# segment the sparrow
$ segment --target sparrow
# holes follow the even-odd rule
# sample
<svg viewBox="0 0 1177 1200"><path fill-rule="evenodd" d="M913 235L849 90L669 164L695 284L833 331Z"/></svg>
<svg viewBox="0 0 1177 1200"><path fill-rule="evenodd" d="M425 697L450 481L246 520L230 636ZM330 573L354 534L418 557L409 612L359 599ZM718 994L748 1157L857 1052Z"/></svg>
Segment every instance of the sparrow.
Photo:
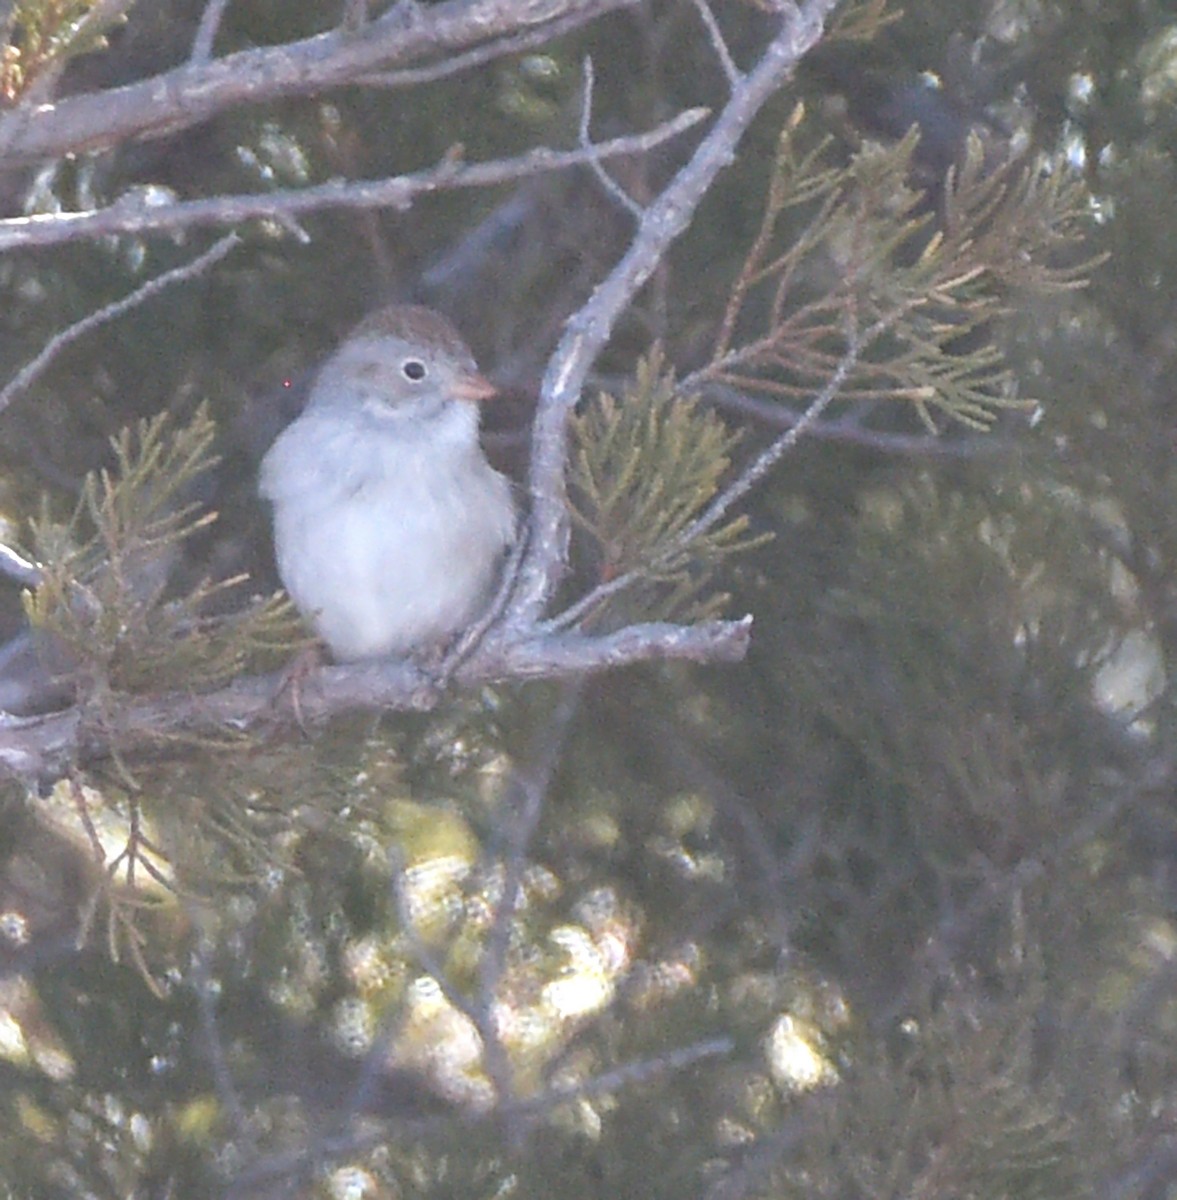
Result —
<svg viewBox="0 0 1177 1200"><path fill-rule="evenodd" d="M278 437L261 462L259 494L271 504L277 567L287 592L338 662L421 654L446 645L477 618L488 603L518 524L510 482L489 465L479 441L479 404L496 394L459 334L444 316L425 307L397 305L375 312L358 325L317 372L305 410Z"/></svg>

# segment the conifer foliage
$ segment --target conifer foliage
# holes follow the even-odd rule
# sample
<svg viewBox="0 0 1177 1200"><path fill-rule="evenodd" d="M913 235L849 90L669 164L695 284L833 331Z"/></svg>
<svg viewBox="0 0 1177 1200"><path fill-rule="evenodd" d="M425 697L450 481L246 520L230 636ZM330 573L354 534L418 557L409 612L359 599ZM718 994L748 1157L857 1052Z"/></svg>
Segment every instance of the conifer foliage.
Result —
<svg viewBox="0 0 1177 1200"><path fill-rule="evenodd" d="M1173 1189L1174 968L1173 533L1174 221L1172 13L1146 0L1126 20L1100 5L802 0L784 3L449 0L434 4L16 0L0 10L0 633L0 995L0 1191L14 1196L265 1197L1022 1198L1157 1200ZM255 470L316 366L365 311L391 300L430 304L451 316L502 393L483 410L487 453L510 474L527 517L498 592L471 631L418 660L341 665L310 661L307 630L278 590ZM47 686L19 713L9 683L27 668Z"/></svg>

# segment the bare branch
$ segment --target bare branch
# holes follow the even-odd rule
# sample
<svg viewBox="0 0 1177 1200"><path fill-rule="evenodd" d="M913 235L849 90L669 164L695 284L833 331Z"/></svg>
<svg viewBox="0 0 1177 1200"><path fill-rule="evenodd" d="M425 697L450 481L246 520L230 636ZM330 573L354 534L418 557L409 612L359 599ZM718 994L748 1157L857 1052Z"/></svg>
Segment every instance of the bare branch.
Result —
<svg viewBox="0 0 1177 1200"><path fill-rule="evenodd" d="M634 0L448 0L428 7L396 5L357 32L337 30L286 45L241 51L206 62L193 62L143 81L101 92L69 96L52 105L23 106L0 116L0 160L8 167L106 148L131 138L174 132L207 120L232 107L309 94L348 84L369 73L423 57L463 50L491 38L546 27L557 21L583 24Z"/></svg>
<svg viewBox="0 0 1177 1200"><path fill-rule="evenodd" d="M251 1149L256 1152L256 1147L250 1133L250 1124L232 1075L225 1052L226 1042L220 1030L217 1009L218 992L214 984L210 961L213 956L212 940L205 932L197 938L197 946L192 957L192 973L201 1038L218 1098ZM200 921L194 921L195 927L200 928Z"/></svg>
<svg viewBox="0 0 1177 1200"><path fill-rule="evenodd" d="M591 56L584 56L583 71L584 84L578 135L579 144L584 149L592 146L590 131L594 83L594 71ZM604 189L617 203L634 217L640 220L643 209L605 170L599 158L594 158L589 164L591 170Z"/></svg>
<svg viewBox="0 0 1177 1200"><path fill-rule="evenodd" d="M825 421L819 420L810 422L807 436L812 440L861 446L882 453L941 459L970 459L1007 451L1010 447L1009 441L996 434L946 438L925 433L909 434L873 429L863 423L862 413ZM783 403L764 399L721 383L707 384L699 394L704 401L718 409L731 412L776 429L790 429L805 417L805 410L799 411Z"/></svg>
<svg viewBox="0 0 1177 1200"><path fill-rule="evenodd" d="M735 147L762 106L792 72L802 55L820 39L824 20L836 0L809 0L802 9L790 4L782 28L754 70L737 87L718 119L689 162L646 210L628 251L587 302L566 324L564 335L545 372L535 424L530 483L533 509L531 541L521 569L519 587L508 618L513 627L525 629L541 615L564 572L570 528L565 489L569 414L579 398L588 372L609 337L615 322L653 272L673 242L688 227L695 210L721 170L731 161Z"/></svg>
<svg viewBox="0 0 1177 1200"><path fill-rule="evenodd" d="M230 233L192 261L166 272L143 285L127 296L106 305L53 336L37 356L24 366L0 391L0 412L4 411L14 398L28 388L62 350L95 328L138 306L173 284L192 279L222 259L241 243L237 233Z"/></svg>
<svg viewBox="0 0 1177 1200"><path fill-rule="evenodd" d="M586 19L582 13L575 11L563 17L551 20L541 28L511 34L427 66L367 74L353 81L363 86L396 89L434 82L507 56L520 54L529 49L547 44L556 38L583 25Z"/></svg>
<svg viewBox="0 0 1177 1200"><path fill-rule="evenodd" d="M106 756L116 743L122 751L138 745L158 745L172 733L243 731L293 724L293 713L279 708L275 699L284 681L281 675L243 678L221 691L200 696L177 694L130 702L118 713L104 711L101 729L89 725L82 706L41 717L15 718L0 712L0 771L24 778L58 777L70 763ZM634 625L597 639L574 634L508 640L489 638L455 674L455 682L462 687L512 680L569 677L601 672L633 663L676 660L713 662L742 660L749 646L752 618L735 621L709 621L688 627L655 623ZM387 661L320 669L301 686L299 707L304 720L311 724L348 711L419 710L435 707L442 695L434 679L410 662Z"/></svg>
<svg viewBox="0 0 1177 1200"><path fill-rule="evenodd" d="M707 0L692 0L695 7L704 25L711 43L720 62L729 84L733 90L739 85L742 75L736 66L714 15Z"/></svg>
<svg viewBox="0 0 1177 1200"><path fill-rule="evenodd" d="M582 680L567 681L548 719L541 724L536 747L529 759L517 765L503 797L510 808L502 857L502 887L479 966L478 1003L493 1036L484 1040L484 1058L500 1104L516 1100L512 1065L493 1018L508 963L513 923L523 896L523 881L528 862L527 854L540 819L549 790L582 696Z"/></svg>
<svg viewBox="0 0 1177 1200"><path fill-rule="evenodd" d="M717 1037L671 1050L649 1059L633 1061L584 1081L554 1085L541 1094L519 1105L519 1112L531 1115L547 1113L554 1105L573 1099L619 1091L628 1086L649 1081L667 1073L684 1069L708 1058L732 1056L736 1048L734 1040L728 1037Z"/></svg>
<svg viewBox="0 0 1177 1200"><path fill-rule="evenodd" d="M543 172L561 170L615 156L645 152L695 126L708 114L706 109L699 108L688 110L645 133L624 136L593 146L564 151L539 148L517 157L469 165L448 161L422 172L375 181L335 182L299 190L207 198L166 205L128 205L118 202L104 209L87 212L46 214L0 220L0 251L18 247L39 247L101 235L181 229L201 225L228 225L255 218L289 221L300 215L335 208L408 208L416 197L439 190L483 187L509 182Z"/></svg>
<svg viewBox="0 0 1177 1200"><path fill-rule="evenodd" d="M736 502L744 497L809 430L839 395L847 379L859 361L863 346L869 344L883 332L882 328L873 328L863 337L851 326L847 331L846 349L829 379L798 420L758 456L712 503L699 519L684 531L682 537L689 542L711 528L722 519ZM689 382L684 380L684 386L689 392Z"/></svg>
<svg viewBox="0 0 1177 1200"><path fill-rule="evenodd" d="M208 0L200 19L189 60L190 65L199 65L210 61L216 36L225 10L228 6L229 0Z"/></svg>
<svg viewBox="0 0 1177 1200"><path fill-rule="evenodd" d="M637 1083L650 1081L715 1057L730 1057L737 1049L732 1038L717 1037L672 1049L651 1058L632 1062L581 1081L555 1084L540 1094L518 1102L495 1107L483 1118L499 1125L544 1117L555 1107L581 1097L590 1097L617 1091ZM325 1158L354 1155L374 1146L386 1143L389 1135L386 1126L378 1124L373 1128L348 1127L344 1134L316 1139L312 1149L272 1155L239 1171L231 1190L225 1194L230 1199L274 1193L261 1191L262 1185L279 1180L286 1183L303 1177L312 1165L318 1166ZM398 1117L397 1128L400 1133L424 1135L453 1127L454 1115L448 1113L440 1116ZM467 1120L479 1121L478 1114L466 1113Z"/></svg>

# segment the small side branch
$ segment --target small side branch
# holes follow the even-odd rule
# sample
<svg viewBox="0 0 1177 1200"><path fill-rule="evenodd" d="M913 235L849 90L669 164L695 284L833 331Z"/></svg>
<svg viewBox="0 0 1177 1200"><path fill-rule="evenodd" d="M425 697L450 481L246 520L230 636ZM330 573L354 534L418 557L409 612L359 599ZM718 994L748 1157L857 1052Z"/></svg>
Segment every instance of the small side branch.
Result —
<svg viewBox="0 0 1177 1200"><path fill-rule="evenodd" d="M206 63L211 59L214 42L222 20L224 12L228 6L229 0L208 0L200 19L189 60L190 65L198 65Z"/></svg>
<svg viewBox="0 0 1177 1200"><path fill-rule="evenodd" d="M594 77L593 63L590 56L586 56L583 63L583 77L584 81L579 130L579 143L582 148L588 148L592 146L590 129L593 105ZM588 165L602 187L617 203L639 221L643 210L605 170L599 157L594 157Z"/></svg>
<svg viewBox="0 0 1177 1200"><path fill-rule="evenodd" d="M241 241L235 233L230 233L196 258L149 281L125 297L106 305L53 336L37 356L24 366L0 391L0 412L4 411L14 398L29 387L35 380L65 348L99 326L138 306L174 284L193 279L229 254Z"/></svg>
<svg viewBox="0 0 1177 1200"><path fill-rule="evenodd" d="M847 338L847 347L836 369L825 386L796 421L753 459L727 487L720 493L700 516L683 530L663 551L668 557L687 547L721 522L734 505L754 488L818 421L822 414L836 398L860 357L862 344L851 329ZM645 576L653 563L640 570L626 572L595 588L543 627L552 630L571 627L606 599L623 591ZM689 394L691 381L690 376L683 384L683 391Z"/></svg>
<svg viewBox="0 0 1177 1200"><path fill-rule="evenodd" d="M693 0L694 5L704 25L710 41L730 86L734 90L740 83L742 76L735 64L719 26L707 0Z"/></svg>
<svg viewBox="0 0 1177 1200"><path fill-rule="evenodd" d="M708 110L698 108L687 111L645 133L623 136L595 145L564 151L541 148L517 157L469 165L447 161L422 172L375 181L335 182L299 190L217 197L158 206L125 206L118 204L88 212L45 214L0 220L0 252L17 247L42 247L95 236L182 229L202 225L230 225L257 218L291 222L300 215L338 208L364 209L390 207L406 210L419 196L442 190L485 187L601 161L615 156L644 153L692 128L704 119Z"/></svg>

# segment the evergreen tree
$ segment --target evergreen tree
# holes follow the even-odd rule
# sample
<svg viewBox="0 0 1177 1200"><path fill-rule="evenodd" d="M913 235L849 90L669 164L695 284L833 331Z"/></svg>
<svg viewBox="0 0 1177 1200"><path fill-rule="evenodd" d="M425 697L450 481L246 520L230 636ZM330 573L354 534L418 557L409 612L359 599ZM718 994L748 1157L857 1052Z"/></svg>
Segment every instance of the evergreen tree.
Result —
<svg viewBox="0 0 1177 1200"><path fill-rule="evenodd" d="M0 1180L11 1196L233 1196L1164 1197L1172 1191L1173 867L1174 469L1166 396L1171 337L1174 27L1166 5L789 3L450 0L414 5L18 0L0 7L0 484L7 649L0 654L0 965ZM310 639L277 588L254 472L316 364L365 310L395 298L445 309L504 392L485 439L528 501L529 533L491 613L443 660L284 671Z"/></svg>

